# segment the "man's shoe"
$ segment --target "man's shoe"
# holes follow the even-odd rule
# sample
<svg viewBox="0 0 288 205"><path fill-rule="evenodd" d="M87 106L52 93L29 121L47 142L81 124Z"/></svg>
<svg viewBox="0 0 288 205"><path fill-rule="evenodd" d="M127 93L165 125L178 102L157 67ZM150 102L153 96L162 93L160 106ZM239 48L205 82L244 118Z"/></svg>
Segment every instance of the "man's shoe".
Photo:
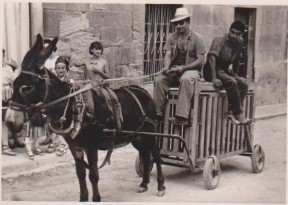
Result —
<svg viewBox="0 0 288 205"><path fill-rule="evenodd" d="M11 156L15 156L16 154L17 153L12 150L7 146L3 146L2 151L3 154Z"/></svg>
<svg viewBox="0 0 288 205"><path fill-rule="evenodd" d="M183 117L175 116L174 117L170 117L168 120L172 123L178 125L189 125L188 119Z"/></svg>
<svg viewBox="0 0 288 205"><path fill-rule="evenodd" d="M242 114L238 114L240 115L236 115L235 118L241 123L239 124L248 125L252 123L252 120L248 118L247 118Z"/></svg>

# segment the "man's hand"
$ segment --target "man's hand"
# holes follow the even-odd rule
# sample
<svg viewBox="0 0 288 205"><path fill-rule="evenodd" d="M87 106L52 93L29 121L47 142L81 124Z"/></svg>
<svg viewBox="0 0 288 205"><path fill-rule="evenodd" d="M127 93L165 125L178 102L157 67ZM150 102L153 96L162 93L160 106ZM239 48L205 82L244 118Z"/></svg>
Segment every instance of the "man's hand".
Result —
<svg viewBox="0 0 288 205"><path fill-rule="evenodd" d="M165 75L169 73L169 68L164 67L162 71L163 72L161 73Z"/></svg>
<svg viewBox="0 0 288 205"><path fill-rule="evenodd" d="M212 81L214 85L215 88L221 88L222 84L221 80L220 80L216 78L217 79L213 79L213 81Z"/></svg>

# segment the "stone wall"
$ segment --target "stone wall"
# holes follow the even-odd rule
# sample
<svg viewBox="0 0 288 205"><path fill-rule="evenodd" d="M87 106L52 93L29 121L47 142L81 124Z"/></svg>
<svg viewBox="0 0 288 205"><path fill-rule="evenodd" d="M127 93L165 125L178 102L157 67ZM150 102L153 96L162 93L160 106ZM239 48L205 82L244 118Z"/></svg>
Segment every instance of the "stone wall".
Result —
<svg viewBox="0 0 288 205"><path fill-rule="evenodd" d="M250 85L255 88L256 98L256 105L262 105L282 103L287 102L287 43L288 7L266 6L255 6L247 7L248 8L256 8L256 26L255 49L255 57L254 61L255 77L254 81ZM234 14L235 6L221 6L199 5L185 5L193 15L191 19L193 29L203 36L205 46L208 51L214 37L222 34L228 32L230 26L234 19Z"/></svg>
<svg viewBox="0 0 288 205"><path fill-rule="evenodd" d="M255 57L255 74L256 96L256 101L258 105L284 103L287 101L287 65L285 61L287 62L287 53L285 52L287 48L287 19L288 7L274 7L271 6L267 7L261 7L257 9L256 28Z"/></svg>
<svg viewBox="0 0 288 205"><path fill-rule="evenodd" d="M90 44L94 41L100 41L104 48L103 56L108 62L112 77L126 77L138 75L143 73L144 25L145 5L121 4L92 4L86 3L82 4L70 3L43 3L44 19L44 36L47 38L59 37L58 50L59 55L71 56L72 73L75 73L74 78L78 78L75 75L83 73L81 67L76 67L87 61L90 56L89 51Z"/></svg>
<svg viewBox="0 0 288 205"><path fill-rule="evenodd" d="M44 37L50 37L59 36L60 40L58 44L59 54L63 54L71 56L71 65L79 65L86 61L89 57L88 49L91 42L97 40L101 41L104 47L104 57L108 60L113 77L120 77L137 76L143 74L144 27L145 25L145 4L102 4L48 3L43 3L44 19ZM256 105L283 103L286 102L287 96L287 42L287 15L288 7L266 6L243 6L256 9L255 60L254 58L255 76L254 82L251 83L256 92ZM228 32L230 26L234 19L234 14L235 6L221 5L184 5L192 13L191 22L194 30L203 36L205 46L208 51L214 37L222 34ZM77 74L81 74L81 68L73 67L72 71Z"/></svg>

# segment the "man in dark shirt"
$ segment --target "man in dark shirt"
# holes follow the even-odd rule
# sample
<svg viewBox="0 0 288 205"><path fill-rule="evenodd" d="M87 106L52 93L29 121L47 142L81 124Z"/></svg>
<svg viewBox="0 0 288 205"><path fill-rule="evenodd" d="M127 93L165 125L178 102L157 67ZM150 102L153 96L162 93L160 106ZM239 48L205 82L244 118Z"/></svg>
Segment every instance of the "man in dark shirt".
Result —
<svg viewBox="0 0 288 205"><path fill-rule="evenodd" d="M223 87L227 92L229 104L235 118L242 124L250 124L253 120L246 118L243 114L243 102L248 90L248 86L245 80L237 75L239 68L239 61L241 53L243 46L243 40L242 36L245 30L245 25L240 21L236 21L232 23L228 34L222 35L224 36L215 37L213 41L207 57L207 61L204 67L204 76L205 80L213 82L215 87L219 88ZM233 69L228 69L231 64L233 65Z"/></svg>
<svg viewBox="0 0 288 205"><path fill-rule="evenodd" d="M153 97L156 103L156 109L158 118L162 120L166 102L166 94L171 86L176 86L180 84L177 104L176 105L176 109L175 118L171 119L175 124L188 124L188 118L191 105L191 100L194 93L194 80L196 80L200 77L199 72L205 62L205 55L206 51L204 45L203 40L201 35L193 31L190 27L190 15L186 8L178 8L176 11L175 18L170 21L176 26L176 32L175 32L168 36L164 49L165 51L163 72L155 79L154 86L154 92Z"/></svg>

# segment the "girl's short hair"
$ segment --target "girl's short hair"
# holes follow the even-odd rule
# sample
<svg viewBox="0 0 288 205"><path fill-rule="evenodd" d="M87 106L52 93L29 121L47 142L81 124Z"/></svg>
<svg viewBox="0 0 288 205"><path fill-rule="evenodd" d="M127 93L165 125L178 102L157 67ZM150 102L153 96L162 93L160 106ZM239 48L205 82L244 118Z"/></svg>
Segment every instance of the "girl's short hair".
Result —
<svg viewBox="0 0 288 205"><path fill-rule="evenodd" d="M49 39L44 39L43 42L43 44L50 44L52 41ZM55 45L55 49L52 51L55 52L57 51L57 47Z"/></svg>
<svg viewBox="0 0 288 205"><path fill-rule="evenodd" d="M100 49L101 50L101 54L103 54L103 47L101 43L97 41L94 41L96 42L92 42L90 45L89 50L89 52L92 56L93 54L91 50L95 48L96 49Z"/></svg>
<svg viewBox="0 0 288 205"><path fill-rule="evenodd" d="M62 56L58 57L55 63L55 68L57 64L60 63L64 63L66 67L67 73L70 69L69 68L69 61L66 57Z"/></svg>

